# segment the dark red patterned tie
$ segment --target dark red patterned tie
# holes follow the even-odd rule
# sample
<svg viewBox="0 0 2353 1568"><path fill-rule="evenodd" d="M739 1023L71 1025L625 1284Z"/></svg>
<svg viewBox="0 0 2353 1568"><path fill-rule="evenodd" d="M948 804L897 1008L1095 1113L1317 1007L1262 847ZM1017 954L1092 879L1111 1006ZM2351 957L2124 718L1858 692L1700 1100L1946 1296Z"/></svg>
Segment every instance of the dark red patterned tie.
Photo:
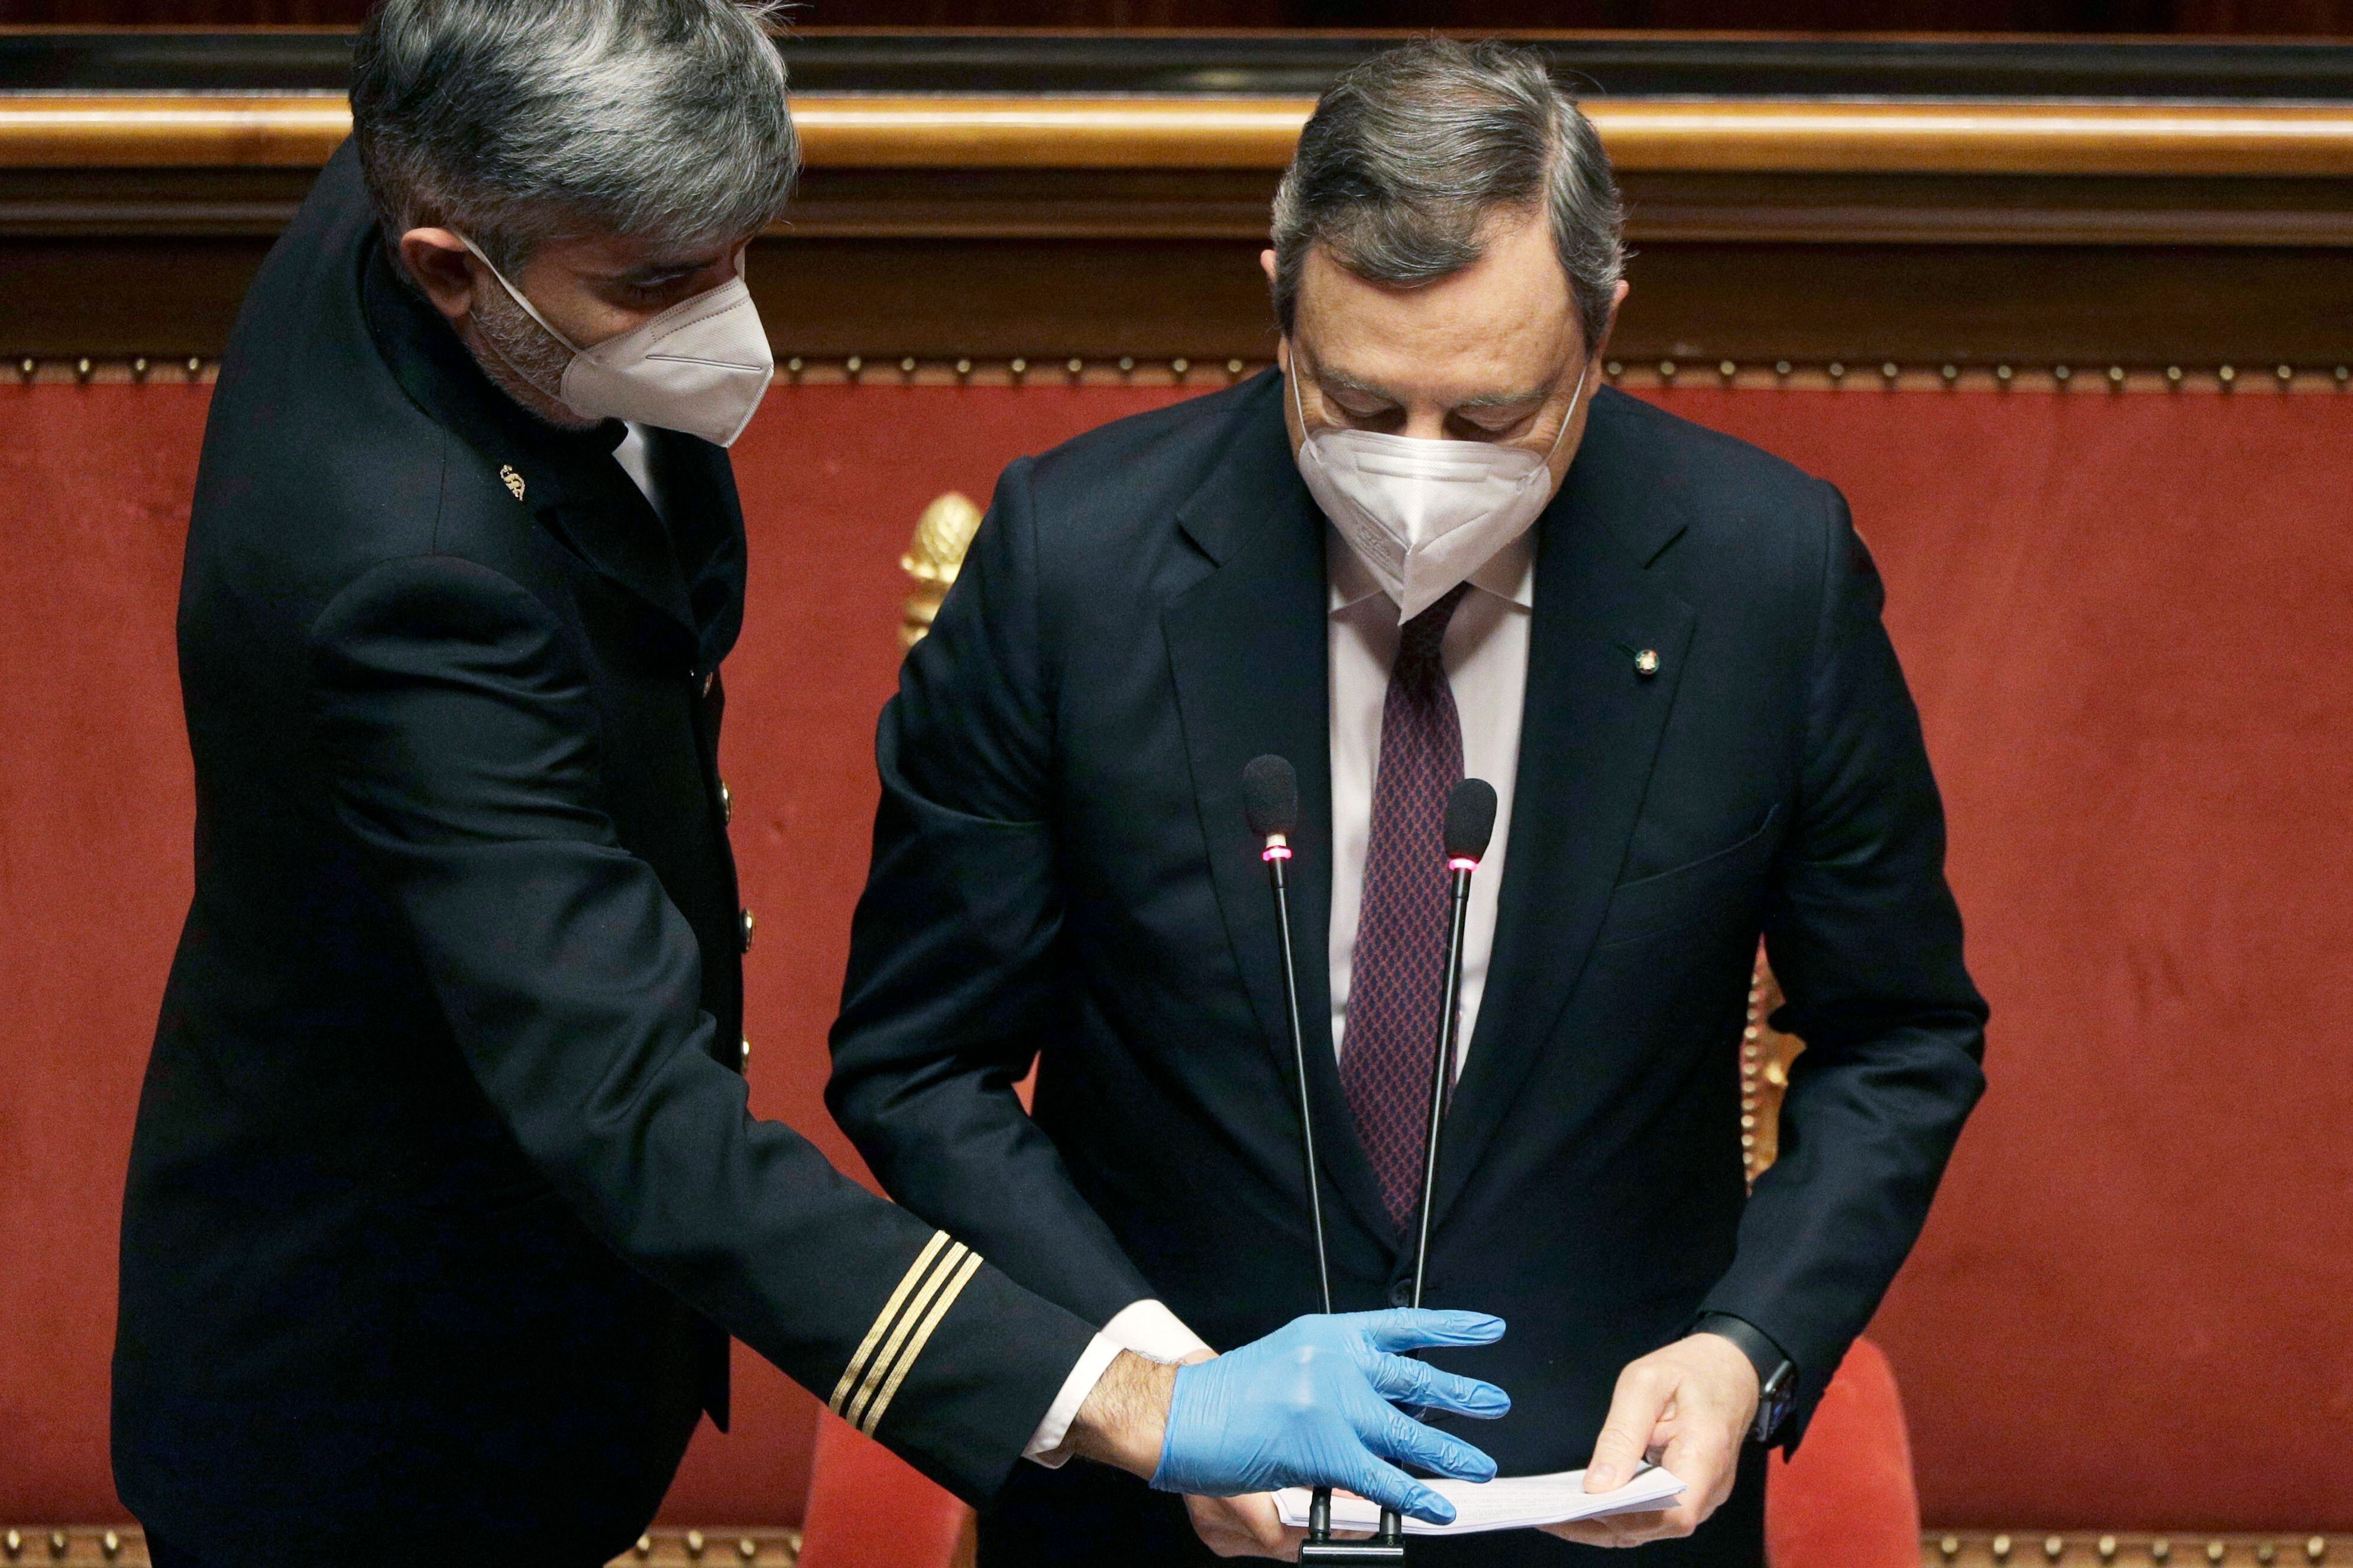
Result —
<svg viewBox="0 0 2353 1568"><path fill-rule="evenodd" d="M1441 1008L1450 889L1442 840L1445 802L1463 775L1461 725L1442 663L1442 641L1451 618L1469 588L1463 584L1403 626L1384 709L1358 930L1354 948L1340 1069L1344 1089L1391 1220L1402 1234L1417 1206L1428 1120L1430 1073Z"/></svg>

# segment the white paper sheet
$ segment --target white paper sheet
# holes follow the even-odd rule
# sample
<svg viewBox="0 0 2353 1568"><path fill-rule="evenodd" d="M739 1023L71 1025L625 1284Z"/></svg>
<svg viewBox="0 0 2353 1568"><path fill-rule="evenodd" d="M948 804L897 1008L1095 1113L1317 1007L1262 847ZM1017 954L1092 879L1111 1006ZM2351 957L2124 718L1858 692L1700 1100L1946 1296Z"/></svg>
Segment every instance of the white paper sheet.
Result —
<svg viewBox="0 0 2353 1568"><path fill-rule="evenodd" d="M1502 1478L1482 1484L1440 1479L1428 1484L1458 1509L1455 1523L1440 1526L1409 1518L1404 1521L1405 1532L1415 1535L1455 1535L1535 1526L1659 1510L1686 1490L1685 1484L1661 1467L1646 1466L1625 1486L1606 1493L1587 1494L1583 1469L1545 1475ZM1348 1492L1335 1492L1332 1507L1333 1529L1369 1531L1378 1527L1379 1506ZM1290 1488L1274 1493L1279 1513L1286 1526L1303 1529L1307 1523L1312 1493L1305 1488Z"/></svg>

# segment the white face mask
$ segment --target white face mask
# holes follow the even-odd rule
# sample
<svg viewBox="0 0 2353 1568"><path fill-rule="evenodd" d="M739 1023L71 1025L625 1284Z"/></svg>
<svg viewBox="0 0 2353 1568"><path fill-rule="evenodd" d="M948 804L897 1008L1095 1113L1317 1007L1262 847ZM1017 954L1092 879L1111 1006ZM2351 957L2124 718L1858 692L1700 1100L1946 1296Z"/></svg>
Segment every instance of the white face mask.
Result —
<svg viewBox="0 0 2353 1568"><path fill-rule="evenodd" d="M738 253L736 276L725 283L680 302L638 327L584 350L552 325L470 240L459 237L524 311L573 355L557 389L540 388L585 417L623 419L695 435L723 447L732 447L760 406L774 374L774 355L743 276L743 256Z"/></svg>
<svg viewBox="0 0 2353 1568"><path fill-rule="evenodd" d="M1314 500L1398 605L1401 623L1420 614L1529 529L1552 497L1550 460L1573 419L1591 365L1588 358L1553 446L1546 454L1480 441L1414 438L1335 426L1308 429L1299 396L1295 353L1291 385L1304 438L1296 460Z"/></svg>

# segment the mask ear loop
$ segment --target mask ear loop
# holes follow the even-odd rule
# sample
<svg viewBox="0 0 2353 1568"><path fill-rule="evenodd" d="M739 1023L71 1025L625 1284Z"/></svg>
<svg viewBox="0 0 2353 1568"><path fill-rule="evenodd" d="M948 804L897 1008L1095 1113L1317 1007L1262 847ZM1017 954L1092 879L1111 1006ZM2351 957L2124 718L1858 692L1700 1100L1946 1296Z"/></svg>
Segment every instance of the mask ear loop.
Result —
<svg viewBox="0 0 2353 1568"><path fill-rule="evenodd" d="M524 293L512 284L478 247L464 234L450 230L467 250L481 262L515 302L544 331L566 350L576 357L585 352L548 321L533 304Z"/></svg>
<svg viewBox="0 0 2353 1568"><path fill-rule="evenodd" d="M1551 447L1546 452L1545 461L1547 469L1553 457L1556 455L1558 447L1565 437L1568 424L1573 423L1577 405L1588 381L1593 360L1588 355L1580 372L1579 380Z"/></svg>

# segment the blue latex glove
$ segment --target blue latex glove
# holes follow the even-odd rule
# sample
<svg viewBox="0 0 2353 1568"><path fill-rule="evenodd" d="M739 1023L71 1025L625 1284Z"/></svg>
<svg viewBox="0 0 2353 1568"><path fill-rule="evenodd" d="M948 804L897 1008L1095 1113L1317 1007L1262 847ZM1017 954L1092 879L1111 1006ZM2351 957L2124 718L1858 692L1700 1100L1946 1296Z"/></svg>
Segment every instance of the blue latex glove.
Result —
<svg viewBox="0 0 2353 1568"><path fill-rule="evenodd" d="M1428 1347L1491 1343L1505 1331L1503 1320L1474 1311L1404 1310L1303 1318L1245 1348L1178 1370L1160 1462L1150 1484L1159 1489L1204 1496L1230 1496L1295 1485L1340 1487L1429 1522L1446 1523L1455 1518L1452 1505L1396 1467L1408 1463L1445 1477L1482 1481L1495 1475L1495 1462L1472 1446L1409 1418L1396 1403L1482 1418L1498 1418L1510 1409L1509 1396L1493 1384L1443 1372L1398 1353Z"/></svg>

